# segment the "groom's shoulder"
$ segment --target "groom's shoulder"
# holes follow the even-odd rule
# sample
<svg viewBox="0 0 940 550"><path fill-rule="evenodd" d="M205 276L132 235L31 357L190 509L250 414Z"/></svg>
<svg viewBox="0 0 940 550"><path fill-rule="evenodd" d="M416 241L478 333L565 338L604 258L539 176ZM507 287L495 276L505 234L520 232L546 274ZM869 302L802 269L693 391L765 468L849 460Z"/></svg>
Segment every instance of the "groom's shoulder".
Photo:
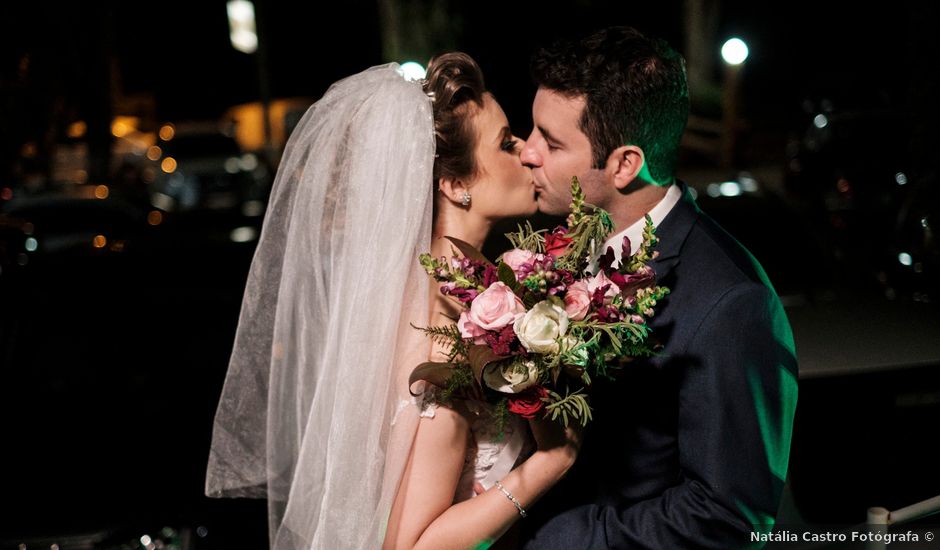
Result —
<svg viewBox="0 0 940 550"><path fill-rule="evenodd" d="M764 270L754 255L734 237L704 212L700 211L697 219L689 234L681 253L681 264L716 287L723 287L752 284L771 287L770 283Z"/></svg>

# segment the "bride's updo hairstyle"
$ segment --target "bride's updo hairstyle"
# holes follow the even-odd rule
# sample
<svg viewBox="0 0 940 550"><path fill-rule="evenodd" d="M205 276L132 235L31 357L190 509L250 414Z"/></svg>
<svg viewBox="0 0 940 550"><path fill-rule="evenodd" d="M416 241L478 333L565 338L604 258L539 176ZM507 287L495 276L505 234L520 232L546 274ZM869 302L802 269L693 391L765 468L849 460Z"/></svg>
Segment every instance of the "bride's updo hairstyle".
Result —
<svg viewBox="0 0 940 550"><path fill-rule="evenodd" d="M474 154L476 138L470 115L483 106L483 96L486 91L481 69L471 57L461 52L451 52L433 57L428 66L424 90L433 99L433 113L436 141L436 151L433 173L435 187L441 178L467 178L475 176L478 170Z"/></svg>

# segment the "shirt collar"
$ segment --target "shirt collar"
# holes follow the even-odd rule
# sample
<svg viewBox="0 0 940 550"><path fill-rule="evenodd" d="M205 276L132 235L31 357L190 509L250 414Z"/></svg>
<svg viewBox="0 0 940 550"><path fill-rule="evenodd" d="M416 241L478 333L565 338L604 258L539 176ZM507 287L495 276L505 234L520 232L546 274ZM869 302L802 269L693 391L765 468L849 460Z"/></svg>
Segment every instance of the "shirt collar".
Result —
<svg viewBox="0 0 940 550"><path fill-rule="evenodd" d="M645 216L606 240L600 250L601 254L605 253L608 247L612 247L616 260L613 265L619 265L622 258L622 248L621 244L625 236L630 239L631 249L631 254L635 254L642 242L645 220ZM648 213L654 226L658 226L683 196L679 185L671 184L665 195ZM589 267L593 273L596 269L596 259L594 259Z"/></svg>

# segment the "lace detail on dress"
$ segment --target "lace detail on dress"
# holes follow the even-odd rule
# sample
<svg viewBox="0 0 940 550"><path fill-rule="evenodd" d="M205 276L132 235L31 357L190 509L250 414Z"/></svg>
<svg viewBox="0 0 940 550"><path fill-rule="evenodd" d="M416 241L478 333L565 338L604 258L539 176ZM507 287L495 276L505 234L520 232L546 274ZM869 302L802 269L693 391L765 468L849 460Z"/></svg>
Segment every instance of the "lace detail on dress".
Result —
<svg viewBox="0 0 940 550"><path fill-rule="evenodd" d="M435 417L436 410L438 406L436 403L423 403L419 417L431 418Z"/></svg>
<svg viewBox="0 0 940 550"><path fill-rule="evenodd" d="M487 490L527 456L527 449L530 437L525 421L518 417L511 416L508 424L502 434L496 429L492 405L475 401L465 401L466 408L471 420L470 424L471 430L468 440L467 454L455 496L455 502L466 500L475 496L473 489L476 483L480 483Z"/></svg>
<svg viewBox="0 0 940 550"><path fill-rule="evenodd" d="M435 412L440 403L440 394L441 390L435 386L427 383L425 390L417 398L420 409L419 417L431 418L435 418Z"/></svg>
<svg viewBox="0 0 940 550"><path fill-rule="evenodd" d="M433 418L435 415L435 411L440 401L440 389L432 385L428 384L423 392L416 396L413 396L409 399L402 399L399 401L392 419L391 426L395 425L402 412L410 406L415 406L419 408L419 417Z"/></svg>

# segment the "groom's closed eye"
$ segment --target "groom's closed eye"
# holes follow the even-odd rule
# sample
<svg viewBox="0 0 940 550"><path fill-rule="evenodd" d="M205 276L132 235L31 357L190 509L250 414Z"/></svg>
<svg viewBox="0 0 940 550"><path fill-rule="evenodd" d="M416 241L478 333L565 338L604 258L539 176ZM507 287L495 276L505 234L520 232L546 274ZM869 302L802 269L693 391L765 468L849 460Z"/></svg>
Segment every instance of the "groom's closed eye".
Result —
<svg viewBox="0 0 940 550"><path fill-rule="evenodd" d="M549 150L556 150L562 147L561 143L555 138L544 128L540 126L537 126L539 132L545 140L547 146Z"/></svg>

